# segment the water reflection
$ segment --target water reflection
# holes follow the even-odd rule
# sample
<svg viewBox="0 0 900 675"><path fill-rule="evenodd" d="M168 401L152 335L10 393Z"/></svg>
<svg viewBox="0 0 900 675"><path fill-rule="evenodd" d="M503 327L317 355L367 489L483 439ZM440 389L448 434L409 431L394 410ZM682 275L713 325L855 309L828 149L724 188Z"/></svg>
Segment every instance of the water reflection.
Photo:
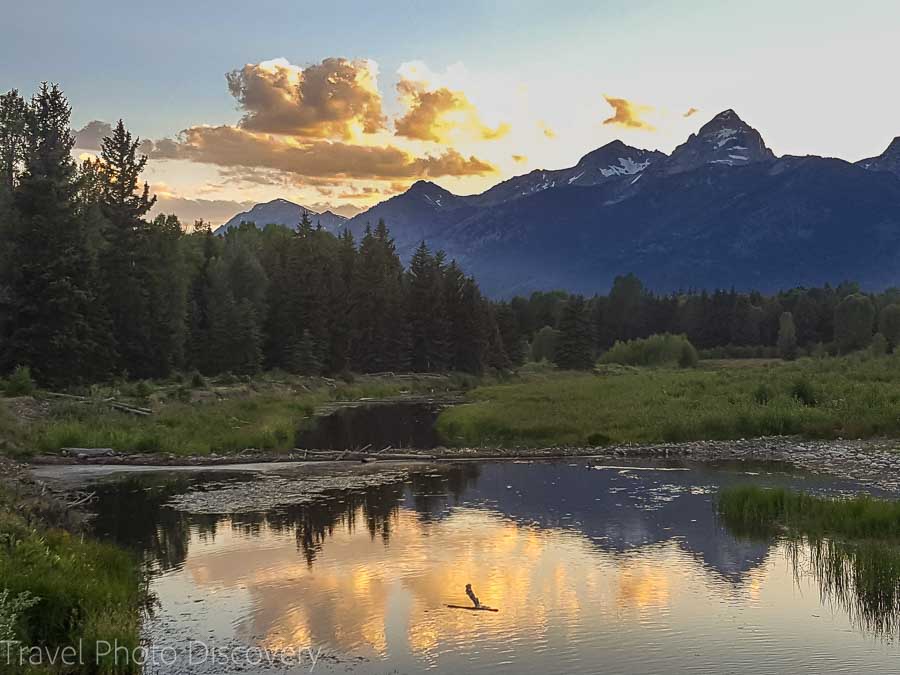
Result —
<svg viewBox="0 0 900 675"><path fill-rule="evenodd" d="M158 572L152 584L163 608L150 627L152 640L169 644L192 637L263 645L272 648L317 645L339 655L363 655L372 661L353 665L366 672L544 672L815 672L885 668L897 656L888 648L849 630L860 610L841 603L841 592L860 583L823 548L815 559L777 539L735 537L715 517L711 502L718 486L747 479L740 473L695 466L657 466L651 472L623 466L593 466L580 464L469 464L412 472L406 480L327 494L315 503L282 507L267 512L201 516L173 511L164 504L176 491L214 489L228 481L243 480L249 493L259 479L216 476L142 479L103 486L98 528L143 552ZM798 573L800 560L811 569L845 570L845 576L833 574L827 597L836 598L834 613L822 610L815 574ZM492 615L446 609L446 603L464 603L463 587L470 581L483 601L502 610ZM755 479L833 492L850 486L772 474Z"/></svg>

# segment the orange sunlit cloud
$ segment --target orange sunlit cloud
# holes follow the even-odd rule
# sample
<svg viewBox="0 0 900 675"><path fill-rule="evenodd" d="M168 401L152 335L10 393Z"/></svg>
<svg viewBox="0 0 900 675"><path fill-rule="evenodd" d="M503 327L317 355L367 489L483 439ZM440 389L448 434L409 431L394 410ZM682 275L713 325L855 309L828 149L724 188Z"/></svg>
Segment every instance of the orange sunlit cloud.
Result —
<svg viewBox="0 0 900 675"><path fill-rule="evenodd" d="M485 141L498 139L508 134L511 128L508 123L501 123L493 128L483 123L476 108L462 91L452 91L445 87L430 89L427 82L402 78L396 85L401 100L409 110L395 122L396 135L415 140L430 141L443 144L450 144L454 138L459 137Z"/></svg>
<svg viewBox="0 0 900 675"><path fill-rule="evenodd" d="M326 58L320 63L301 68L282 59L247 65L228 74L227 79L229 90L245 113L238 125L249 131L317 138L326 138L347 140L353 137L357 128L370 135L386 127L386 118L382 111L382 99L377 87L377 68L372 61L338 58Z"/></svg>
<svg viewBox="0 0 900 675"><path fill-rule="evenodd" d="M604 99L614 109L614 114L610 117L603 120L603 125L616 125L634 129L638 129L648 131L655 131L655 127L650 124L641 118L642 114L650 111L654 108L650 106L635 103L623 98L617 98L604 95Z"/></svg>

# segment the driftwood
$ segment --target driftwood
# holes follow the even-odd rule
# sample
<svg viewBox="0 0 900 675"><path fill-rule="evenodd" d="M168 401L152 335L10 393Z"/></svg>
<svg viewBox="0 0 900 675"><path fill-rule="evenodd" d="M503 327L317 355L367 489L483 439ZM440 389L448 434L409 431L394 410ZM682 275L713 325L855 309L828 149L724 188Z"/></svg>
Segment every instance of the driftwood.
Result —
<svg viewBox="0 0 900 675"><path fill-rule="evenodd" d="M445 607L449 608L466 610L473 611L478 611L499 612L499 609L493 608L483 605L477 607L473 606L464 606L449 604Z"/></svg>
<svg viewBox="0 0 900 675"><path fill-rule="evenodd" d="M434 455L410 453L400 453L386 452L390 446L374 453L364 451L372 446L368 445L361 450L316 450L296 448L294 452L303 453L304 458L314 457L324 459L352 461L401 460L434 460L438 458Z"/></svg>
<svg viewBox="0 0 900 675"><path fill-rule="evenodd" d="M108 403L114 409L131 414L142 416L149 416L152 414L152 410L145 408L141 408L124 404L116 401L112 401Z"/></svg>
<svg viewBox="0 0 900 675"><path fill-rule="evenodd" d="M148 416L153 413L152 409L135 406L118 401L111 397L97 400L89 397L59 392L48 392L44 392L48 396L87 403L91 403L96 401L108 404L112 408L120 411L142 416Z"/></svg>

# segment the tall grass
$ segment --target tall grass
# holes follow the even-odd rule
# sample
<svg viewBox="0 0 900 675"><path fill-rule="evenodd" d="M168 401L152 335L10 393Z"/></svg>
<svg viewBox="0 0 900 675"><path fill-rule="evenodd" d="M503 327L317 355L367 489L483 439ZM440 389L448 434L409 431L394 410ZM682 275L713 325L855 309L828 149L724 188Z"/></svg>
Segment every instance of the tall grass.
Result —
<svg viewBox="0 0 900 675"><path fill-rule="evenodd" d="M719 494L717 504L718 511L727 525L739 532L750 533L783 530L805 535L839 536L862 539L900 539L900 501L892 501L863 496L847 499L824 498L784 489L765 489L755 486L739 486L722 490Z"/></svg>
<svg viewBox="0 0 900 675"><path fill-rule="evenodd" d="M552 445L595 445L597 439L608 443L719 440L776 435L800 435L816 438L900 436L900 355L873 358L861 356L801 360L794 362L765 362L754 368L742 361L739 368L719 363L713 368L685 369L608 366L599 374L547 373L533 374L516 383L476 388L469 396L470 403L443 411L437 426L447 442L455 445L537 447Z"/></svg>
<svg viewBox="0 0 900 675"><path fill-rule="evenodd" d="M146 598L146 589L138 560L118 548L25 520L18 514L12 497L2 493L0 508L0 589L7 598L28 599L16 607L4 602L6 611L15 610L10 622L14 638L26 646L38 646L51 650L60 647L84 645L86 663L92 664L86 672L113 673L138 672L134 664L113 663L112 659L102 659L97 668L92 667L97 661L94 649L98 640L115 641L132 651L140 645L139 630L140 612Z"/></svg>
<svg viewBox="0 0 900 675"><path fill-rule="evenodd" d="M320 380L288 386L276 386L268 382L253 383L226 390L225 398L191 402L175 397L153 403L155 413L146 417L132 415L112 409L103 401L106 392L97 393L95 401L90 403L53 400L50 416L29 425L25 431L20 429L17 444L38 452L54 453L65 447L108 448L127 453L165 453L182 456L189 455L226 454L253 448L268 451L281 451L293 448L296 431L310 423L315 408L330 401L389 397L405 393L468 385L472 383L459 377L446 379L439 382L360 377L353 383L326 384ZM0 410L0 436L5 425L13 429ZM140 397L148 398L148 387L140 387Z"/></svg>

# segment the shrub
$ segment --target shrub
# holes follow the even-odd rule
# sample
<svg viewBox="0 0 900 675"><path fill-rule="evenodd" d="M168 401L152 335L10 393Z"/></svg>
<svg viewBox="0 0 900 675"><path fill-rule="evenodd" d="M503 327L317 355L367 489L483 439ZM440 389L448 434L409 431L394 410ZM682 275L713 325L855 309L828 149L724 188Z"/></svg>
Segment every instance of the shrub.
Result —
<svg viewBox="0 0 900 675"><path fill-rule="evenodd" d="M684 335L658 334L642 339L637 339L623 342L618 340L601 358L600 362L605 364L614 363L626 365L652 366L675 365L682 367L694 367L698 360L697 352Z"/></svg>
<svg viewBox="0 0 900 675"><path fill-rule="evenodd" d="M134 396L141 400L147 400L153 392L153 388L147 381L141 380L135 385L134 390Z"/></svg>
<svg viewBox="0 0 900 675"><path fill-rule="evenodd" d="M191 377L191 387L195 389L204 388L206 387L206 382L204 378L198 371L194 371Z"/></svg>
<svg viewBox="0 0 900 675"><path fill-rule="evenodd" d="M24 396L32 394L34 390L34 385L29 366L17 366L5 383L5 394L10 397L19 396Z"/></svg>
<svg viewBox="0 0 900 675"><path fill-rule="evenodd" d="M692 368L696 367L699 360L698 353L691 343L686 338L681 347L678 364L682 368Z"/></svg>
<svg viewBox="0 0 900 675"><path fill-rule="evenodd" d="M795 380L791 388L791 396L804 405L809 406L815 406L817 402L817 398L815 390L811 382L805 378L800 378Z"/></svg>

